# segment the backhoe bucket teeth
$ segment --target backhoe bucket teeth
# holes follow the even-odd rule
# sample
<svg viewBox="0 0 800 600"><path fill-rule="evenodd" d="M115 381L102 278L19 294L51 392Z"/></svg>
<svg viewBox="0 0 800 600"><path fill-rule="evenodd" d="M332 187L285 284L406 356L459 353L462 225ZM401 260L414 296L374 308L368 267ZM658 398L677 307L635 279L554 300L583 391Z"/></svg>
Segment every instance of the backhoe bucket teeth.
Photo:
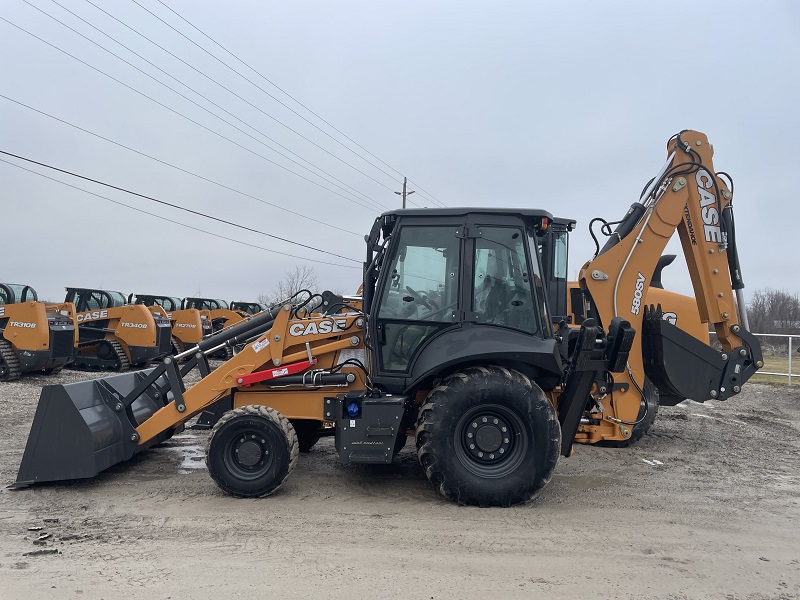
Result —
<svg viewBox="0 0 800 600"><path fill-rule="evenodd" d="M643 323L642 348L646 375L658 388L660 395L659 403L663 405L674 405L686 399L702 402L719 396L720 385L727 365L723 354L700 341L664 319L660 304L657 309L645 307L645 313Z"/></svg>
<svg viewBox="0 0 800 600"><path fill-rule="evenodd" d="M62 385L47 385L42 391L16 481L12 487L19 488L36 483L89 478L114 465L130 459L133 455L168 438L173 430L160 434L143 446L139 445L135 427L162 407L163 403L146 393L139 396L126 408L123 400L153 369L111 376L106 378Z"/></svg>

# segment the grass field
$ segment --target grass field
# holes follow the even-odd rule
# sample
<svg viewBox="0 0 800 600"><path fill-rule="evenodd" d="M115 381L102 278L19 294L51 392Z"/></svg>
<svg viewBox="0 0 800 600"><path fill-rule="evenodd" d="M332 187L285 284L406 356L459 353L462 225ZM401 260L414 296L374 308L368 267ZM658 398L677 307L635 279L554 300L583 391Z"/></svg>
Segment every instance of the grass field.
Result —
<svg viewBox="0 0 800 600"><path fill-rule="evenodd" d="M765 356L764 361L765 365L758 373L751 378L751 381L783 383L788 383L789 379L787 375L765 375L760 372L765 371L775 373L789 373L789 361L787 356ZM800 354L796 353L792 358L792 384L800 384Z"/></svg>

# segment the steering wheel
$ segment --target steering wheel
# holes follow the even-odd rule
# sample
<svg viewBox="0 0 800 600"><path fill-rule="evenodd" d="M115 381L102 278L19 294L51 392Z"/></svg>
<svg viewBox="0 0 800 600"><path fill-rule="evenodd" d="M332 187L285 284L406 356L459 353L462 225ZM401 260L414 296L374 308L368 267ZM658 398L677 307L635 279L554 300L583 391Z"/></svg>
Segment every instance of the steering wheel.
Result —
<svg viewBox="0 0 800 600"><path fill-rule="evenodd" d="M408 286L405 286L406 291L417 301L421 303L424 307L430 310L434 310L434 309L424 296L423 296L418 292L414 290Z"/></svg>

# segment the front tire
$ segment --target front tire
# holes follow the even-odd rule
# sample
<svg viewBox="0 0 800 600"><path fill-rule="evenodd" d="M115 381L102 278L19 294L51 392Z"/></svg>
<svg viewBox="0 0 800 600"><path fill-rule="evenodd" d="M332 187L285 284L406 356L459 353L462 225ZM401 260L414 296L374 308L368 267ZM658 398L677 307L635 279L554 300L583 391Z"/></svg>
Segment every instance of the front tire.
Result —
<svg viewBox="0 0 800 600"><path fill-rule="evenodd" d="M225 492L236 497L263 497L273 493L281 486L296 464L299 450L297 437L291 423L279 412L269 407L252 405L232 410L224 414L212 429L206 452L206 461L211 477Z"/></svg>
<svg viewBox="0 0 800 600"><path fill-rule="evenodd" d="M448 377L430 393L420 412L417 430L417 451L420 462L428 478L444 496L461 504L485 506L509 506L531 500L548 482L558 461L561 442L561 433L555 409L539 387L523 374L503 367L490 366L469 368Z"/></svg>

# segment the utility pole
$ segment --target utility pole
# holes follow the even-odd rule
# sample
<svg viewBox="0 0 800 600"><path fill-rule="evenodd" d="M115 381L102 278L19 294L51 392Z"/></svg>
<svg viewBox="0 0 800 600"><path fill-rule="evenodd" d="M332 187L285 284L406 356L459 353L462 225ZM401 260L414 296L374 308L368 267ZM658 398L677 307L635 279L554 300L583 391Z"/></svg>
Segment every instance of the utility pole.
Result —
<svg viewBox="0 0 800 600"><path fill-rule="evenodd" d="M406 207L406 199L408 195L415 193L415 191L407 191L407 179L408 178L404 177L403 186L402 192L393 192L396 194L402 196L402 208L405 209Z"/></svg>

